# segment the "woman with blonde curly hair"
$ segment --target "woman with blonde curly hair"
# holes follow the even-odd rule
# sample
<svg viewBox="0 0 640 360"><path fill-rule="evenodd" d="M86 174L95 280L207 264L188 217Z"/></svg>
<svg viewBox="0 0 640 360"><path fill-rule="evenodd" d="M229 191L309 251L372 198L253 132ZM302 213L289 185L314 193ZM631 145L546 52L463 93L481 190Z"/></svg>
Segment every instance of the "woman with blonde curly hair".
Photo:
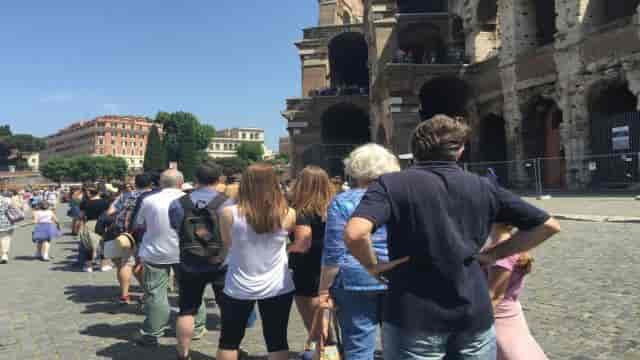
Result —
<svg viewBox="0 0 640 360"><path fill-rule="evenodd" d="M322 261L322 268L318 304L328 306L337 305L337 316L343 337L345 358L351 360L373 360L376 347L377 328L381 321L382 303L387 287L371 276L353 256L347 248L344 241L345 226L358 206L369 184L382 175L400 170L398 159L384 147L376 144L368 144L355 149L344 162L346 174L355 180L357 187L337 195L329 205ZM377 257L380 262L388 262L387 239L386 227L382 227L370 236Z"/></svg>
<svg viewBox="0 0 640 360"><path fill-rule="evenodd" d="M313 301L318 295L318 291L320 280L321 262L327 214L327 210L335 192L328 175L324 170L316 166L307 166L300 173L293 189L291 203L297 214L297 219L294 234L294 242L289 246L290 258L290 265L293 270L293 278L296 288L295 302L307 330L311 330L314 312Z"/></svg>

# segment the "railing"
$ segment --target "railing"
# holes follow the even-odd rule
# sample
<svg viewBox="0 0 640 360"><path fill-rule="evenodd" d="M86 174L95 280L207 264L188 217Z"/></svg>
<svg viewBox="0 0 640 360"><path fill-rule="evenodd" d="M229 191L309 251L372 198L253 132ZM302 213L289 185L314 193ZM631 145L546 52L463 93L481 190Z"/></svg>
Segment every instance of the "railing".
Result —
<svg viewBox="0 0 640 360"><path fill-rule="evenodd" d="M541 195L552 193L572 191L627 192L640 191L640 153L615 153L613 154L595 155L570 158L557 157L537 158L513 161L466 163L461 164L466 170L490 178L506 188Z"/></svg>
<svg viewBox="0 0 640 360"><path fill-rule="evenodd" d="M369 89L364 87L354 86L349 87L328 88L318 89L314 89L309 91L309 96L313 97L314 96L345 96L352 95L367 96L369 93Z"/></svg>

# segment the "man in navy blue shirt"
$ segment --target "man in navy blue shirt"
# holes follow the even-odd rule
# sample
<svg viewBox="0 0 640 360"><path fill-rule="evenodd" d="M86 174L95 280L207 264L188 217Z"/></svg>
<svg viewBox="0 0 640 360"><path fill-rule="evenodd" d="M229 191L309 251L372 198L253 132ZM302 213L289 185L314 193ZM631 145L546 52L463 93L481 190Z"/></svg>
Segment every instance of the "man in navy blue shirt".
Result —
<svg viewBox="0 0 640 360"><path fill-rule="evenodd" d="M411 145L416 165L404 171L383 176L371 185L346 228L345 240L352 253L372 275L389 282L388 302L383 313L384 328L383 335L385 358L400 360L453 358L451 359L484 360L495 359L496 349L492 310L486 278L482 267L499 259L534 248L560 230L558 223L545 212L529 204L485 178L465 172L456 164L462 154L470 133L469 127L461 122L443 115L439 115L419 125L412 136ZM371 246L370 234L384 224L388 227L390 264L378 263ZM512 239L480 254L494 223L507 223L520 229Z"/></svg>

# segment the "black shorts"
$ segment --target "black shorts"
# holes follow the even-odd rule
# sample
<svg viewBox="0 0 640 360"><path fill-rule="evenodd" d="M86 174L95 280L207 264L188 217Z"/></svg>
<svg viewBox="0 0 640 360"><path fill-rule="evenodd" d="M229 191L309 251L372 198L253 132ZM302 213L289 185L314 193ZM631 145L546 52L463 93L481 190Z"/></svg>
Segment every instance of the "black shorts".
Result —
<svg viewBox="0 0 640 360"><path fill-rule="evenodd" d="M204 294L207 284L211 284L214 292L216 302L221 309L223 308L222 304L225 296L223 292L226 269L206 272L197 272L187 271L179 264L176 271L179 287L179 300L180 316L191 315L196 315L202 303Z"/></svg>
<svg viewBox="0 0 640 360"><path fill-rule="evenodd" d="M249 317L257 301L263 326L263 334L266 344L268 353L285 351L289 351L288 340L288 325L293 299L294 292L266 299L256 300L242 300L236 299L226 296L221 312L222 326L219 343L219 349L226 350L238 350L244 336Z"/></svg>
<svg viewBox="0 0 640 360"><path fill-rule="evenodd" d="M293 270L293 281L296 289L295 294L296 296L309 297L314 297L318 296L318 291L320 283L320 273L317 271L312 271L308 269L302 268L297 268Z"/></svg>

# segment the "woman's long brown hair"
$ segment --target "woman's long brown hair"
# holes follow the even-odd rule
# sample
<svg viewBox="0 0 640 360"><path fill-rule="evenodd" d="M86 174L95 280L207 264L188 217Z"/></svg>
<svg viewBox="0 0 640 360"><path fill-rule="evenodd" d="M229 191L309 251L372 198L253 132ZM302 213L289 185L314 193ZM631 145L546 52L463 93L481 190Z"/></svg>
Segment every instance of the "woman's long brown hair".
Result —
<svg viewBox="0 0 640 360"><path fill-rule="evenodd" d="M326 222L327 210L331 201L335 194L335 189L326 172L318 166L307 166L300 173L293 190L292 205L299 214L318 215Z"/></svg>
<svg viewBox="0 0 640 360"><path fill-rule="evenodd" d="M238 200L238 206L255 232L259 234L269 233L277 231L282 228L282 223L288 212L288 205L279 185L277 176L272 166L267 164L259 163L248 167L243 174L239 189Z"/></svg>

